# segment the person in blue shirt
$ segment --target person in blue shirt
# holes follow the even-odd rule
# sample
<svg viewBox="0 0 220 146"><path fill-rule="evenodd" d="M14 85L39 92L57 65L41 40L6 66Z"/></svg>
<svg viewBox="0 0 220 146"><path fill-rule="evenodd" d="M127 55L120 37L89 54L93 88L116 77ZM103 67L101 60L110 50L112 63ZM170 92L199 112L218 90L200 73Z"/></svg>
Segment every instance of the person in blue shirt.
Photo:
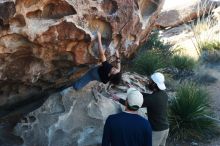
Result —
<svg viewBox="0 0 220 146"><path fill-rule="evenodd" d="M142 106L143 102L143 96L137 89L133 88L129 88L127 91L126 107L125 111L117 114L111 115L108 117L104 126L104 129L102 141L102 146L152 146L152 132L151 127L147 119L144 118L137 114L138 109Z"/></svg>
<svg viewBox="0 0 220 146"><path fill-rule="evenodd" d="M169 133L168 111L168 96L166 92L165 91L166 87L164 81L165 83L165 79L163 74L159 72L157 72L152 74L148 82L147 86L152 92L152 94L142 93L143 95L143 99L144 101L141 107L143 108L145 107L147 108L147 112L148 118L152 128L152 145L155 146L164 146L166 145L166 141ZM126 104L126 101L115 95L114 94L113 99L124 105Z"/></svg>

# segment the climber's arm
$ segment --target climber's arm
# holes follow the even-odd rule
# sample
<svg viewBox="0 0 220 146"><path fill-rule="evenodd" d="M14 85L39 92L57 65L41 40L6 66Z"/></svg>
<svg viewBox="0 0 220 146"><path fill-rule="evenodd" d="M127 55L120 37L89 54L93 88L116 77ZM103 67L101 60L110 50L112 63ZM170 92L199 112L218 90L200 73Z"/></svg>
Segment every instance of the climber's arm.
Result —
<svg viewBox="0 0 220 146"><path fill-rule="evenodd" d="M105 62L106 60L105 52L102 45L101 34L100 32L97 32L98 40L98 46L99 50L100 58L102 62Z"/></svg>

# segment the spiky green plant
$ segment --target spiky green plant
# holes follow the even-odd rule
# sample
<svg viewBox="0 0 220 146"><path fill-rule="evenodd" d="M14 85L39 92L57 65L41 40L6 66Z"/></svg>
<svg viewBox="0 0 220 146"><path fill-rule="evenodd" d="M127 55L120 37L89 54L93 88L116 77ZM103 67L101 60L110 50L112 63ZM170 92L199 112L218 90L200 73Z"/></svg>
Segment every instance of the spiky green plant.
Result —
<svg viewBox="0 0 220 146"><path fill-rule="evenodd" d="M167 44L160 40L159 36L159 32L157 30L153 30L148 39L144 44L139 47L139 50L132 64L129 69L129 70L134 71L140 74L147 75L149 75L153 73L158 69L166 67L170 65L170 56L172 56L173 52L171 51L170 50L171 45Z"/></svg>
<svg viewBox="0 0 220 146"><path fill-rule="evenodd" d="M186 56L175 55L172 57L172 61L171 61L173 66L181 70L191 70L195 67L197 63L196 62L193 58Z"/></svg>
<svg viewBox="0 0 220 146"><path fill-rule="evenodd" d="M214 120L207 116L207 115L211 115L211 113L209 109L209 104L210 102L208 97L209 97L208 93L203 89L194 84L194 83L189 82L181 85L177 90L176 94L176 98L173 98L170 103L169 110L170 132L171 136L176 138L177 139L200 139L205 137L208 136L216 134L218 129Z"/></svg>
<svg viewBox="0 0 220 146"><path fill-rule="evenodd" d="M162 54L159 53L155 50L148 50L150 51L146 51L139 55L135 60L132 68L133 70L134 71L140 74L146 75L150 75L156 71L154 70L158 70L157 69L166 67L167 65L162 55Z"/></svg>
<svg viewBox="0 0 220 146"><path fill-rule="evenodd" d="M172 46L168 44L166 44L160 40L159 36L159 32L156 30L154 30L150 35L148 38L148 40L140 46L138 50L139 50L132 61L132 64L130 60L129 61L128 59L126 64L128 64L125 69L125 70L134 71L144 75L148 75L152 74L155 70L168 66L170 62L169 56L173 56L172 55L173 52L168 49Z"/></svg>
<svg viewBox="0 0 220 146"><path fill-rule="evenodd" d="M160 40L159 35L159 31L157 30L153 30L148 38L148 39L140 48L141 51L145 51L153 48L158 49L165 50L169 50L169 49L171 46L172 45L166 44L162 41Z"/></svg>

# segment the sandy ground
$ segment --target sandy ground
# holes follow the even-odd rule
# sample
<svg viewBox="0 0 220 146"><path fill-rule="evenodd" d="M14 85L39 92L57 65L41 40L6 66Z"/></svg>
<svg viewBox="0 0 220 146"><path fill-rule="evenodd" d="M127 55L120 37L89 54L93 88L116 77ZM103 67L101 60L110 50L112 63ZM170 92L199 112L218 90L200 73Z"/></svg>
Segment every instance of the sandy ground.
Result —
<svg viewBox="0 0 220 146"><path fill-rule="evenodd" d="M210 73L212 73L211 75L217 79L217 82L213 84L212 83L209 87L208 85L207 88L211 96L213 104L212 105L215 110L215 113L218 119L220 119L220 105L219 107L220 103L220 63L216 65L210 65L212 66L208 67L208 71L209 69Z"/></svg>
<svg viewBox="0 0 220 146"><path fill-rule="evenodd" d="M218 80L215 83L208 86L207 87L208 90L211 96L212 104L212 105L216 118L220 120L220 62L219 64L211 65L206 69L209 70L212 76L216 78ZM201 146L220 146L220 137L213 139L210 143L206 144L201 144Z"/></svg>

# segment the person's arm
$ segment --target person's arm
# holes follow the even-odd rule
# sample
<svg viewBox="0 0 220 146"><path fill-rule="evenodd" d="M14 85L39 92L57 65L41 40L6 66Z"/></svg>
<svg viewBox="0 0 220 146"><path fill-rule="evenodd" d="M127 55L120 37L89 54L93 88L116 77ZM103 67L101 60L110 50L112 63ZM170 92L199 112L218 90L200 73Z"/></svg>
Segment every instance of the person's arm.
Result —
<svg viewBox="0 0 220 146"><path fill-rule="evenodd" d="M110 129L109 125L110 127L109 122L109 117L108 117L104 126L104 128L102 140L102 146L110 146L111 142L110 141Z"/></svg>
<svg viewBox="0 0 220 146"><path fill-rule="evenodd" d="M121 68L121 65L120 58L118 50L116 50L115 54L116 52L116 63L117 63L116 67L120 72Z"/></svg>
<svg viewBox="0 0 220 146"><path fill-rule="evenodd" d="M125 106L125 104L126 100L120 98L118 101L119 101L119 103Z"/></svg>
<svg viewBox="0 0 220 146"><path fill-rule="evenodd" d="M114 94L112 94L112 99L119 102L121 104L125 106L125 101L127 100L122 99L116 95Z"/></svg>
<svg viewBox="0 0 220 146"><path fill-rule="evenodd" d="M100 32L97 32L98 40L98 47L101 61L103 62L107 61L106 60L105 52L102 45L101 34Z"/></svg>
<svg viewBox="0 0 220 146"><path fill-rule="evenodd" d="M146 107L150 104L152 99L154 99L153 95L151 94L146 93L142 93L144 101L143 100L142 108L145 107Z"/></svg>

